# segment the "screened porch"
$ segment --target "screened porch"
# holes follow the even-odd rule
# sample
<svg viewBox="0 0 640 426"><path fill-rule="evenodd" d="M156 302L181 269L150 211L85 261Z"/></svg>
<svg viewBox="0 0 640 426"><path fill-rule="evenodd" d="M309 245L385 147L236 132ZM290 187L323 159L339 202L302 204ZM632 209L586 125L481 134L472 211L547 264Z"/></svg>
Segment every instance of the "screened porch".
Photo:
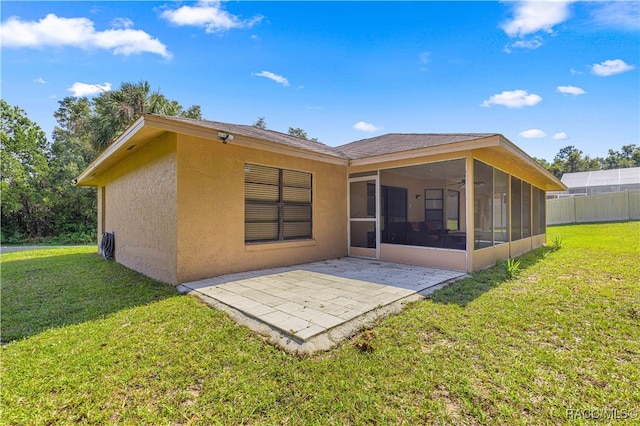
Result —
<svg viewBox="0 0 640 426"><path fill-rule="evenodd" d="M476 159L460 158L443 161L349 174L349 255L375 259L469 271L503 258L521 254L540 244L532 238L545 233L545 206L544 191L517 177Z"/></svg>

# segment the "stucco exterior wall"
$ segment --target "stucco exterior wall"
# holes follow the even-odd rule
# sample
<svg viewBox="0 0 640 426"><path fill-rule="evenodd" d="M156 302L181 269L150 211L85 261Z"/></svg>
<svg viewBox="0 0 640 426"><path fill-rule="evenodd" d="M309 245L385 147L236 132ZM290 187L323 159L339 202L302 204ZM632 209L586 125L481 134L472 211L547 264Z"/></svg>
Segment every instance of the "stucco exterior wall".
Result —
<svg viewBox="0 0 640 426"><path fill-rule="evenodd" d="M180 134L177 149L178 180L177 241L177 282L185 282L223 274L343 257L347 255L347 169L345 165L333 164L277 153L243 147L241 137L227 144ZM244 168L246 163L308 172L312 173L312 220L313 238L309 240L245 244L244 237Z"/></svg>
<svg viewBox="0 0 640 426"><path fill-rule="evenodd" d="M176 266L176 192L177 187L176 164L176 134L166 134L151 143L134 152L123 161L106 172L100 179L98 198L99 202L99 227L115 234L115 260L127 267L158 280L177 285Z"/></svg>

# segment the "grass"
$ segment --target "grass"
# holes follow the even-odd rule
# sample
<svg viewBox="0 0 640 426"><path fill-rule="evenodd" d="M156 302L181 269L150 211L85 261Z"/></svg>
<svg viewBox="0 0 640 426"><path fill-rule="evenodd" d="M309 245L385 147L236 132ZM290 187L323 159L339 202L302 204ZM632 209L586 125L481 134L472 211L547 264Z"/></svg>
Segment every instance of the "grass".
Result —
<svg viewBox="0 0 640 426"><path fill-rule="evenodd" d="M112 305L129 292L139 292L137 299L99 313L94 307L67 324L49 315L27 317L41 324L35 328L28 327L23 339L14 331L12 342L2 347L0 423L7 424L282 424L552 424L573 423L566 411L602 409L634 414L640 408L640 265L640 221L614 224L578 225L548 228L548 236L561 236L563 245L560 250L539 250L522 257L518 274L508 281L503 266L483 271L438 292L429 300L413 303L403 313L380 320L375 329L366 331L328 352L308 357L289 356L192 297L175 295L174 291L98 257L86 250L2 254L3 337L6 327L18 331L23 309L5 312L5 299L24 286L58 282L77 287L80 296L85 280L92 281L93 269L103 268L99 276L112 277L108 286L115 293L87 291L85 297L70 301L79 310L98 297L103 305ZM32 296L32 307L43 312L58 310L48 298ZM69 258L73 274L55 265Z"/></svg>
<svg viewBox="0 0 640 426"><path fill-rule="evenodd" d="M177 290L134 273L120 265L105 261L96 254L97 246L88 246L59 249L46 249L2 254L2 298L1 305L2 315L1 340L5 342L37 334L49 328L81 323L94 319L101 318L124 309L176 295Z"/></svg>

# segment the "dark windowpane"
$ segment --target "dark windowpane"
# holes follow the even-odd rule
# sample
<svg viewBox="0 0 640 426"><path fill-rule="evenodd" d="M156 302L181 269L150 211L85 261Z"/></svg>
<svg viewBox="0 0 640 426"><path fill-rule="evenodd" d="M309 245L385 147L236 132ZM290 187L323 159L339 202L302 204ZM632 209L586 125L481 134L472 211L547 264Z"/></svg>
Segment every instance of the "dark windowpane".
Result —
<svg viewBox="0 0 640 426"><path fill-rule="evenodd" d="M376 248L376 231L375 222L371 221L354 221L350 223L350 243L351 247L372 248Z"/></svg>
<svg viewBox="0 0 640 426"><path fill-rule="evenodd" d="M538 235L546 233L546 225L545 210L546 206L545 191L542 190L536 187L533 187L533 195L532 199L533 209L533 218L532 222L533 230L533 235Z"/></svg>
<svg viewBox="0 0 640 426"><path fill-rule="evenodd" d="M284 223L284 239L307 238L311 237L311 226L310 222L293 222L289 223Z"/></svg>
<svg viewBox="0 0 640 426"><path fill-rule="evenodd" d="M252 183L245 183L245 199L252 201L271 201L275 202L279 201L279 187L276 185Z"/></svg>
<svg viewBox="0 0 640 426"><path fill-rule="evenodd" d="M474 230L475 250L493 245L493 167L474 159Z"/></svg>
<svg viewBox="0 0 640 426"><path fill-rule="evenodd" d="M284 217L284 222L299 221L311 221L311 205L283 205Z"/></svg>
<svg viewBox="0 0 640 426"><path fill-rule="evenodd" d="M311 203L311 189L292 187L283 187L283 201L286 202L307 203Z"/></svg>
<svg viewBox="0 0 640 426"><path fill-rule="evenodd" d="M408 192L406 188L392 187L383 185L381 188L381 243L406 244L407 238L407 220Z"/></svg>
<svg viewBox="0 0 640 426"><path fill-rule="evenodd" d="M375 184L367 183L367 216L371 217L375 217L376 213L375 196Z"/></svg>
<svg viewBox="0 0 640 426"><path fill-rule="evenodd" d="M288 170L283 170L283 185L311 189L311 174L303 172Z"/></svg>
<svg viewBox="0 0 640 426"><path fill-rule="evenodd" d="M494 168L494 203L493 207L494 223L494 244L499 244L508 242L509 230L508 194L509 178L507 174Z"/></svg>
<svg viewBox="0 0 640 426"><path fill-rule="evenodd" d="M447 220L446 229L453 230L460 230L459 214L460 216L460 191L448 189L447 192L447 204L446 202Z"/></svg>
<svg viewBox="0 0 640 426"><path fill-rule="evenodd" d="M425 189L425 217L426 225L429 230L444 230L444 191L441 189Z"/></svg>
<svg viewBox="0 0 640 426"><path fill-rule="evenodd" d="M546 233L546 192L543 190L539 190L538 194L539 200L538 206L539 210L539 222L540 234Z"/></svg>
<svg viewBox="0 0 640 426"><path fill-rule="evenodd" d="M349 194L350 218L360 218L375 217L375 186L365 181L358 181L356 182L350 182L349 187Z"/></svg>
<svg viewBox="0 0 640 426"><path fill-rule="evenodd" d="M515 177L511 177L511 192L512 196L511 203L511 240L514 241L521 239L522 235L522 181Z"/></svg>
<svg viewBox="0 0 640 426"><path fill-rule="evenodd" d="M256 182L266 184L279 185L279 169L275 168L268 167L256 165L251 165L247 164L245 167L245 182Z"/></svg>
<svg viewBox="0 0 640 426"><path fill-rule="evenodd" d="M278 222L274 223L245 223L245 242L260 241L278 240Z"/></svg>
<svg viewBox="0 0 640 426"><path fill-rule="evenodd" d="M247 203L245 206L245 222L278 222L278 206L273 204L251 204Z"/></svg>
<svg viewBox="0 0 640 426"><path fill-rule="evenodd" d="M531 236L531 185L526 182L522 182L522 237L527 238Z"/></svg>

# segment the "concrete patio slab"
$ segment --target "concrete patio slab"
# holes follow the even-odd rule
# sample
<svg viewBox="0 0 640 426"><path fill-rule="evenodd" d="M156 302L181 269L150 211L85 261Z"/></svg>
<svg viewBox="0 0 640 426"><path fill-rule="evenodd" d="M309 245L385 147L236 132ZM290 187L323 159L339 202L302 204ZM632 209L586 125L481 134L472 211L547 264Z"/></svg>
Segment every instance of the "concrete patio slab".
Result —
<svg viewBox="0 0 640 426"><path fill-rule="evenodd" d="M196 295L210 305L226 312L237 322L264 336L271 342L292 353L311 353L317 350L326 350L381 317L401 310L406 302L420 299L454 281L467 275L461 272L356 258L343 258L333 260L226 275L182 284L178 290Z"/></svg>

